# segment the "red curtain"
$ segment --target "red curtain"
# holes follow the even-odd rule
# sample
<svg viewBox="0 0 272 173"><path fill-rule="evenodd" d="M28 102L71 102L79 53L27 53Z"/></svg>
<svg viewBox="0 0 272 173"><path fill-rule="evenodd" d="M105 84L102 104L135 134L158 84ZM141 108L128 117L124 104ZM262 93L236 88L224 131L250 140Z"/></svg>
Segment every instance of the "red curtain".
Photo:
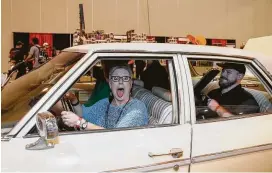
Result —
<svg viewBox="0 0 272 173"><path fill-rule="evenodd" d="M48 48L47 52L50 58L51 56L52 58L52 54L53 40L53 36L52 34L38 33L30 33L29 36L29 43L32 43L32 38L36 37L37 38L39 39L39 45L42 46L45 42L49 44L49 50Z"/></svg>

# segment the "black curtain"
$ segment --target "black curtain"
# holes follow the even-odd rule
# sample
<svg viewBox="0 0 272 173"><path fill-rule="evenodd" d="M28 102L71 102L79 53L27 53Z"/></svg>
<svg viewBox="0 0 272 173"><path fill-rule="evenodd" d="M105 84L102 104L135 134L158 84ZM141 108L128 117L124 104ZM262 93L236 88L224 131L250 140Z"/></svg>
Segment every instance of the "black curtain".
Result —
<svg viewBox="0 0 272 173"><path fill-rule="evenodd" d="M53 34L53 47L57 50L61 50L72 46L72 35L71 37L71 41L70 39L70 35L72 34Z"/></svg>
<svg viewBox="0 0 272 173"><path fill-rule="evenodd" d="M155 41L156 39L157 43L165 43L166 41L166 37L155 36Z"/></svg>
<svg viewBox="0 0 272 173"><path fill-rule="evenodd" d="M25 53L28 53L29 49L29 33L25 33L15 32L13 34L13 43L14 45L13 44L14 48L16 44L19 40L20 41L24 43L23 49Z"/></svg>

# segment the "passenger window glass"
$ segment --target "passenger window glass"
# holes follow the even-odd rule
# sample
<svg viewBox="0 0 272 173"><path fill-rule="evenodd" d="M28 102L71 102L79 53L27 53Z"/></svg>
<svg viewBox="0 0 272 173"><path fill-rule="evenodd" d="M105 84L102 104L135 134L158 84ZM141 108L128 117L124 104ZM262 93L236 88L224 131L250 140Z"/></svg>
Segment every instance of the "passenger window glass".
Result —
<svg viewBox="0 0 272 173"><path fill-rule="evenodd" d="M151 125L169 124L178 123L177 119L173 114L173 103L171 85L175 85L175 79L170 80L169 68L173 68L172 63L172 59L132 59L130 57L119 59L110 60L106 57L100 57L93 67L84 74L79 79L53 107L49 110L57 119L60 132L67 131L110 129L121 128L144 127Z"/></svg>
<svg viewBox="0 0 272 173"><path fill-rule="evenodd" d="M197 60L191 59L190 58L189 63L191 73L192 81L194 88L196 111L196 117L197 121L209 119L227 118L231 117L244 116L248 114L255 115L266 114L272 112L271 96L260 79L259 79L251 65L249 63L245 63L226 61Z"/></svg>
<svg viewBox="0 0 272 173"><path fill-rule="evenodd" d="M11 128L16 125L31 108L36 105L37 102L61 79L85 54L79 53L63 52L50 61L37 69L26 75L21 77L19 80L15 80L5 86L2 90L1 113L1 124L2 128Z"/></svg>

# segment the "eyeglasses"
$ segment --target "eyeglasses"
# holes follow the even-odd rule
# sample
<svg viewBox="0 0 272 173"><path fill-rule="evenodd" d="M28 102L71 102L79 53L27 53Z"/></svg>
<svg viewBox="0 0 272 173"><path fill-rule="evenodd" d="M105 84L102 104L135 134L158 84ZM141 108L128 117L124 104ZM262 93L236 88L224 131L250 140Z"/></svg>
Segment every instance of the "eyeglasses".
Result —
<svg viewBox="0 0 272 173"><path fill-rule="evenodd" d="M115 82L119 82L122 77L122 81L124 82L127 82L131 80L131 77L129 76L111 76L111 80Z"/></svg>

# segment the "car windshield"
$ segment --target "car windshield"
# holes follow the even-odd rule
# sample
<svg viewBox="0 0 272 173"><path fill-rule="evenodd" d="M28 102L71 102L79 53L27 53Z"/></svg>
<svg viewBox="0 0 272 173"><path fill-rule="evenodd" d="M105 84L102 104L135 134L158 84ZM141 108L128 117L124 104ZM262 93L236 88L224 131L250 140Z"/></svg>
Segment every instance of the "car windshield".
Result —
<svg viewBox="0 0 272 173"><path fill-rule="evenodd" d="M23 76L9 83L2 89L1 94L2 94L1 111L2 115L1 116L1 133L7 133L3 132L5 127L8 130L15 126L16 124L44 95L55 84L77 63L85 54L81 53L73 52L62 52L47 63Z"/></svg>

